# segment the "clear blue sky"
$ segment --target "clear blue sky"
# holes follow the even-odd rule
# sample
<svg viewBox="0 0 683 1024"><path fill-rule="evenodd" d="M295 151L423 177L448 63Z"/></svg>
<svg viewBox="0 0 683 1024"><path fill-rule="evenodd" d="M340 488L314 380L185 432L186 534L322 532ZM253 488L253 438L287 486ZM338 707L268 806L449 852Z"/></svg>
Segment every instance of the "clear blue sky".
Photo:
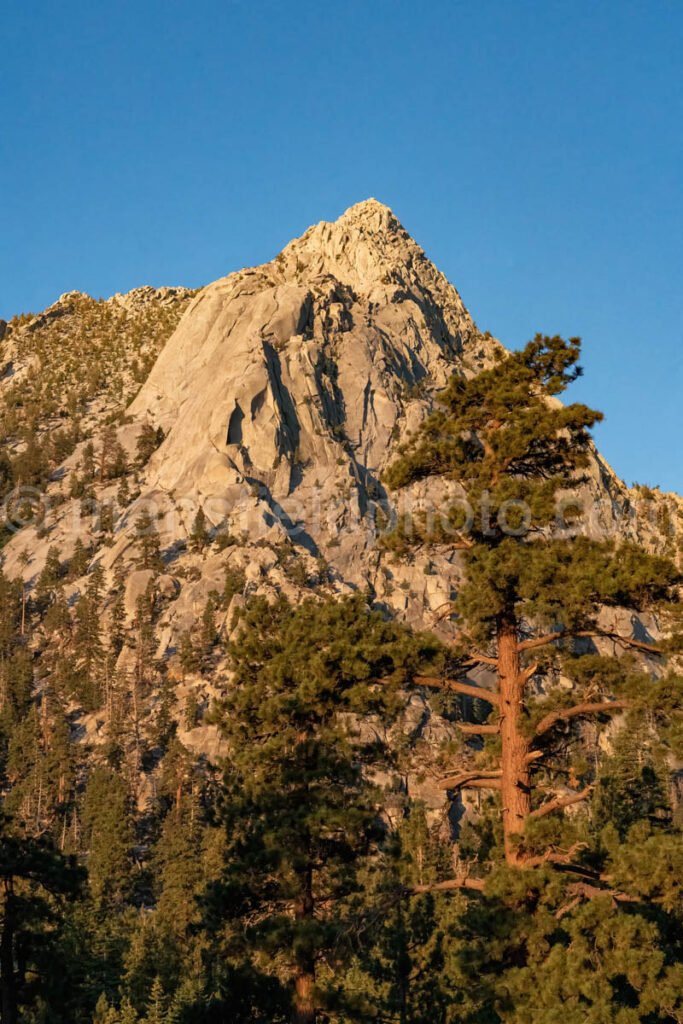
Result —
<svg viewBox="0 0 683 1024"><path fill-rule="evenodd" d="M10 1L3 8L0 108L0 317L43 308L66 290L79 289L100 297L145 283L201 285L240 267L268 260L291 238L319 219L334 219L350 204L372 195L387 203L459 290L479 324L514 348L538 330L584 336L586 377L575 393L608 414L597 438L606 456L626 479L683 490L681 386L683 377L683 2L679 0L428 0L311 0L307 2L210 0Z"/></svg>

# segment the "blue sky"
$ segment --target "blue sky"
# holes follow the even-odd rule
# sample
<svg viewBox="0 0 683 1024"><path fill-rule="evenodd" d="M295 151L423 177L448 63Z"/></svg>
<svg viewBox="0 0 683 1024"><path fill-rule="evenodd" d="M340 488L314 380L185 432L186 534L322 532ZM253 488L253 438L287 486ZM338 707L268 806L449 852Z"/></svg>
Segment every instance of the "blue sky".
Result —
<svg viewBox="0 0 683 1024"><path fill-rule="evenodd" d="M683 379L683 4L678 0L429 0L360 0L328 2L121 0L105 4L81 0L9 2L3 10L0 109L0 316L44 308L65 290L77 289L104 296L145 283L202 285L234 269L268 260L312 222L337 217L347 206L371 195L387 203L457 288L480 326L515 348L538 331L582 335L586 376L573 393L607 413L597 437L604 454L624 478L683 491L681 386Z"/></svg>

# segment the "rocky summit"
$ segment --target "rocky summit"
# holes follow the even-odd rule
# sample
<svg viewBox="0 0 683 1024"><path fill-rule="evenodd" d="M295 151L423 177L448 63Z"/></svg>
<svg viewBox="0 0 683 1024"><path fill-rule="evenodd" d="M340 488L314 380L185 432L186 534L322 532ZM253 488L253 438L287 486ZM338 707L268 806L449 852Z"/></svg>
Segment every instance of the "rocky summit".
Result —
<svg viewBox="0 0 683 1024"><path fill-rule="evenodd" d="M147 485L164 506L176 496L202 503L214 528L227 520L233 533L283 540L287 536L313 555L327 557L344 578L356 582L369 572L367 516L385 496L380 477L402 427L420 420L428 391L443 384L456 363L472 372L489 362L498 343L479 334L455 289L440 275L388 209L372 199L351 208L335 224L320 224L292 243L271 263L234 274L206 288L195 298L129 411L134 417L161 425L167 437L148 468Z"/></svg>

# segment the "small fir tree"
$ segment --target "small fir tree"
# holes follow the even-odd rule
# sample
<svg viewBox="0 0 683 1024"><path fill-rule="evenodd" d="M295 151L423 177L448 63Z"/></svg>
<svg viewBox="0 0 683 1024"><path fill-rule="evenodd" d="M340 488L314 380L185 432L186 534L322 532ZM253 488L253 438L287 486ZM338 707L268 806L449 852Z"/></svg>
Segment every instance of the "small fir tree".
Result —
<svg viewBox="0 0 683 1024"><path fill-rule="evenodd" d="M193 551L200 553L203 552L209 542L210 537L205 514L201 506L197 512L193 522L190 537L190 545Z"/></svg>
<svg viewBox="0 0 683 1024"><path fill-rule="evenodd" d="M137 518L135 535L139 553L139 568L159 571L163 569L163 562L160 552L160 539L156 524L148 509L144 509Z"/></svg>
<svg viewBox="0 0 683 1024"><path fill-rule="evenodd" d="M165 436L162 427L155 428L152 424L146 423L141 430L136 443L137 459L138 466L142 467L146 464L163 441Z"/></svg>

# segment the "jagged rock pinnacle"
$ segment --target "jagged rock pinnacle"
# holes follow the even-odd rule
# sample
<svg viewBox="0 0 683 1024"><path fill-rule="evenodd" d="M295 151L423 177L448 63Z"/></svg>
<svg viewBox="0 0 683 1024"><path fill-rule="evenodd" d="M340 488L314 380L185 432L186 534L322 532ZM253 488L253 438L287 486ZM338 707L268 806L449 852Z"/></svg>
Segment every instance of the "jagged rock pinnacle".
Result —
<svg viewBox="0 0 683 1024"><path fill-rule="evenodd" d="M323 473L333 488L350 475L378 474L387 456L389 439L407 413L413 391L442 385L455 363L470 371L486 363L497 343L480 335L456 291L431 263L387 207L372 198L350 208L335 222L321 222L287 245L271 263L238 272L207 287L193 301L130 411L168 427L170 433L156 460L156 484L175 491L224 489L247 477L258 477L278 502L295 493L304 494Z"/></svg>

